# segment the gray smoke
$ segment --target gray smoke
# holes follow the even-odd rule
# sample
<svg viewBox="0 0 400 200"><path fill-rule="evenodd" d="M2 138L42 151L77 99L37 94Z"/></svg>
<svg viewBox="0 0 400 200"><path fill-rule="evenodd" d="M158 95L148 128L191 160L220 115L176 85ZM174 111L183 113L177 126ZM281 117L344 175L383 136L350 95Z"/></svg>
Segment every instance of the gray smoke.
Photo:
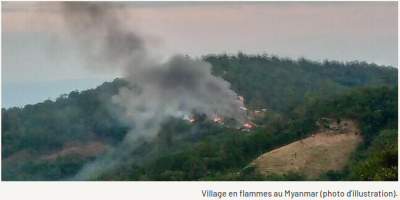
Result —
<svg viewBox="0 0 400 200"><path fill-rule="evenodd" d="M97 70L122 70L126 80L130 83L130 87L121 88L118 94L112 97L111 101L124 109L124 113L119 113L120 118L132 128L124 140L122 145L113 150L114 153L110 153L85 166L81 172L77 175L76 179L87 179L94 175L112 168L121 161L123 157L129 157L129 152L134 151L136 147L146 141L150 141L156 138L162 123L166 119L179 113L189 116L195 112L212 118L216 115L233 118L242 123L246 120L245 112L240 108L244 105L237 98L237 94L230 89L230 84L222 79L211 74L212 65L201 60L196 60L180 55L174 55L165 62L155 58L156 56L149 52L144 38L139 35L136 30L129 29L124 26L124 21L130 19L118 9L118 13L114 8L116 4L92 2L64 2L62 6L65 22L73 37L78 43L78 52L85 60L90 68Z"/></svg>

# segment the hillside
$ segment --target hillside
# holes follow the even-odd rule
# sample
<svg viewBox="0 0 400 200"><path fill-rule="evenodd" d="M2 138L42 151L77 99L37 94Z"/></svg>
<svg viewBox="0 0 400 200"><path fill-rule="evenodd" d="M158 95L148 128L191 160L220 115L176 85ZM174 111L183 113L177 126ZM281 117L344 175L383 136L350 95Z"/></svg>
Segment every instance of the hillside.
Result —
<svg viewBox="0 0 400 200"><path fill-rule="evenodd" d="M328 129L322 128L307 138L297 141L264 154L253 161L250 165L255 165L260 173L267 175L271 175L273 172L284 176L287 172L291 171L303 173L309 178L317 178L319 174L330 170L337 171L343 170L347 163L350 157L350 153L362 142L362 137L356 125L353 121L346 119L342 119L339 125L331 118Z"/></svg>
<svg viewBox="0 0 400 200"><path fill-rule="evenodd" d="M223 78L232 84L232 88L240 95L245 97L245 103L252 109L260 109L265 108L280 112L289 112L296 109L298 105L311 103L318 99L328 99L333 96L340 94L349 89L354 87L380 85L397 85L397 69L389 66L379 66L373 63L369 63L361 61L355 61L343 62L332 60L326 60L319 62L302 58L295 60L288 58L282 58L272 54L250 55L239 52L237 55L208 55L203 58L212 64L214 73Z"/></svg>
<svg viewBox="0 0 400 200"><path fill-rule="evenodd" d="M360 180L365 177L355 172L366 171L370 174L376 174L380 166L390 163L386 169L393 173L398 160L393 160L395 147L393 141L397 139L397 69L360 62L342 63L330 61L322 63L303 60L298 61L271 56L253 56L238 54L237 56L213 55L205 57L214 67L213 73L229 81L233 90L244 98L244 103L257 126L247 132L223 126L212 121L204 121L200 123L191 123L182 119L172 117L164 121L157 135L152 141L140 144L134 151L128 153L120 164L109 170L92 178L96 180L267 180L264 176L249 171L245 176L237 175L245 166L264 153L290 144L308 136L319 128L315 121L321 117L354 119L363 138L362 142L350 158L347 164L351 171L340 176L343 180ZM116 114L121 109L110 100L123 87L129 86L125 79L116 79L112 82L106 82L94 89L82 91L72 91L68 94L62 94L56 99L20 108L16 107L2 110L2 180L65 180L74 176L88 163L100 157L110 149L116 148L132 128ZM388 176L368 177L368 180L391 180L395 175L385 173ZM344 80L354 80L357 84L350 84ZM378 152L385 153L386 156L376 156ZM321 137L325 134L316 134L314 138ZM372 167L366 164L371 163L377 164ZM383 157L389 160L379 160Z"/></svg>

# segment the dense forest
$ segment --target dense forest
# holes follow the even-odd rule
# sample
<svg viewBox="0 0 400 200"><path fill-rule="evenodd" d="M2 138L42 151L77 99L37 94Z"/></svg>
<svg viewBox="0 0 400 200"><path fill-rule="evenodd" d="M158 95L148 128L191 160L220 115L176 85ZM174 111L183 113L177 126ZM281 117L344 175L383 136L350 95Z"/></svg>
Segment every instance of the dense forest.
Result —
<svg viewBox="0 0 400 200"><path fill-rule="evenodd" d="M302 172L289 172L284 176L274 174L267 176L258 173L253 166L247 165L254 159L264 153L308 136L317 129L316 120L321 117L350 118L358 122L364 141L353 153L346 168L340 171L327 171L314 180L398 180L398 130L397 69L359 61L348 62L328 61L318 62L301 58L297 60L270 55L247 55L240 52L236 55L209 55L202 58L213 65L213 73L231 83L231 88L239 95L244 97L244 103L252 119L258 126L246 131L226 126L204 119L191 123L185 120L172 117L165 121L156 139L139 147L134 153L146 158L139 162L132 162L128 159L111 170L95 176L90 180L155 180L159 181L176 180L309 180ZM116 79L112 82L106 82L94 89L83 91L73 91L68 94L62 94L56 99L20 108L16 107L2 110L2 180L68 180L80 171L84 164L94 160L103 153L87 154L76 151L69 153L56 153L64 150L72 143L80 143L96 142L106 146L115 146L121 142L129 130L109 108L119 109L108 100L123 86L129 84L123 79Z"/></svg>

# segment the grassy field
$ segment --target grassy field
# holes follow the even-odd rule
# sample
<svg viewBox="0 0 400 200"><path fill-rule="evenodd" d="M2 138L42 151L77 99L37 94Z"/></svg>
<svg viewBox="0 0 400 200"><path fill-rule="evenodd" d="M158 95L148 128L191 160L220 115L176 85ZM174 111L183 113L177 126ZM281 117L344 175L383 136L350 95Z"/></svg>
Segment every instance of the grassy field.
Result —
<svg viewBox="0 0 400 200"><path fill-rule="evenodd" d="M274 150L264 154L259 157L252 162L251 165L256 165L259 172L268 175L272 173L275 173L283 175L290 170L304 173L310 178L316 178L321 172L325 172L329 170L341 170L346 164L352 151L356 148L358 144L362 142L362 137L359 133L361 132L356 127L355 122L348 119L342 119L339 125L334 119L324 119L327 126L320 125L320 130L309 137Z"/></svg>

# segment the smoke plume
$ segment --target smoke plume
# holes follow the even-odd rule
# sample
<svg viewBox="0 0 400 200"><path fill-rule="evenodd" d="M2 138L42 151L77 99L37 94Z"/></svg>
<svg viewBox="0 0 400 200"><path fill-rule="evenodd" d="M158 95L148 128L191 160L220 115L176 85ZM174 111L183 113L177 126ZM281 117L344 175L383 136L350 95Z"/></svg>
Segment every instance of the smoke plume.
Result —
<svg viewBox="0 0 400 200"><path fill-rule="evenodd" d="M118 94L112 97L111 101L124 109L124 113L119 113L121 119L130 125L131 130L126 136L122 145L95 161L86 165L81 172L77 175L76 179L87 179L94 175L112 168L122 160L130 156L137 146L146 141L150 141L157 137L162 122L179 112L189 116L194 112L206 115L211 118L215 115L231 117L242 123L246 118L242 109L243 105L241 101L237 100L237 94L230 89L230 84L222 79L211 74L212 65L201 60L192 59L181 55L175 55L163 62L150 52L144 38L134 29L124 27L124 21L129 20L123 12L121 7L116 13L116 4L110 3L88 2L63 2L62 6L65 22L72 36L78 43L78 52L85 60L89 68L99 71L120 70L124 73L124 78L130 83L130 87L121 88Z"/></svg>

